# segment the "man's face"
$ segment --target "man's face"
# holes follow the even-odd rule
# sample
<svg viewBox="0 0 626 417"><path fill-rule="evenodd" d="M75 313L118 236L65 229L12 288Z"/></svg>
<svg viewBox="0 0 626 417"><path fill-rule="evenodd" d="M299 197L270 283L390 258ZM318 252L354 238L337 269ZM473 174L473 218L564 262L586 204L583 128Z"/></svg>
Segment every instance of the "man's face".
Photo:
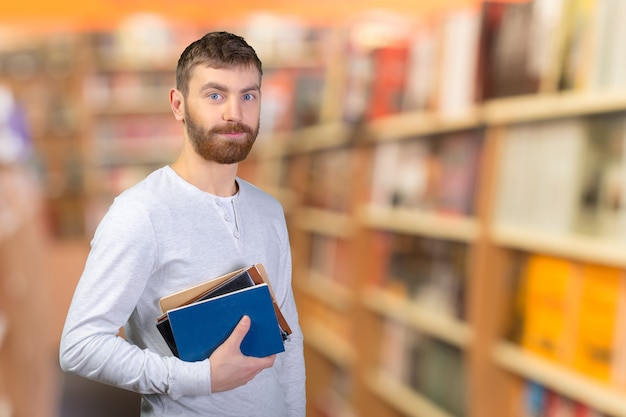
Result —
<svg viewBox="0 0 626 417"><path fill-rule="evenodd" d="M189 92L186 100L184 117L188 137L195 151L205 159L222 164L233 164L245 159L253 146L259 130L260 104L260 76L255 68L242 67L227 69L220 69L198 66L193 70L189 85Z"/></svg>

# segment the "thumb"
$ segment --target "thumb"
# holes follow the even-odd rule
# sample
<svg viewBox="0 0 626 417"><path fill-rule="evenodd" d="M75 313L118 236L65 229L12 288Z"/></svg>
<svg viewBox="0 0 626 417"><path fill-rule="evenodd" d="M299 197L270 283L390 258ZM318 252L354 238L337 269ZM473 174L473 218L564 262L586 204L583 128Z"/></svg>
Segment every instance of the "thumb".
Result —
<svg viewBox="0 0 626 417"><path fill-rule="evenodd" d="M250 318L246 315L244 315L234 329L228 339L229 343L234 343L238 348L241 344L241 343L248 332L250 328L251 322Z"/></svg>

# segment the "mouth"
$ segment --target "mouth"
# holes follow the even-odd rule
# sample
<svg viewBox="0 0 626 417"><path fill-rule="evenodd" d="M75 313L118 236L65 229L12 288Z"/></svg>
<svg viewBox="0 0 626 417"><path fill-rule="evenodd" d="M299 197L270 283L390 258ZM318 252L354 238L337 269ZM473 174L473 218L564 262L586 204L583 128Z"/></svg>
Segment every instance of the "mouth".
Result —
<svg viewBox="0 0 626 417"><path fill-rule="evenodd" d="M218 133L222 136L231 139L236 139L240 138L245 137L246 133L247 132L241 131L233 131L231 132L224 132Z"/></svg>

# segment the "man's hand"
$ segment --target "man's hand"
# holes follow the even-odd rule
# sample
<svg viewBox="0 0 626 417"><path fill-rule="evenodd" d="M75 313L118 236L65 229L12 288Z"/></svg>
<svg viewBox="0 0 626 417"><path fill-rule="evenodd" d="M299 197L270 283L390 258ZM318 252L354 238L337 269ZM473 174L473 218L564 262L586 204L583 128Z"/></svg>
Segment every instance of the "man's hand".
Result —
<svg viewBox="0 0 626 417"><path fill-rule="evenodd" d="M211 367L211 388L212 392L217 392L229 390L245 384L254 378L262 370L273 366L275 355L264 358L259 358L246 356L241 353L240 346L242 341L249 330L251 324L249 316L244 316L235 328L229 337L222 345L218 347L210 357Z"/></svg>

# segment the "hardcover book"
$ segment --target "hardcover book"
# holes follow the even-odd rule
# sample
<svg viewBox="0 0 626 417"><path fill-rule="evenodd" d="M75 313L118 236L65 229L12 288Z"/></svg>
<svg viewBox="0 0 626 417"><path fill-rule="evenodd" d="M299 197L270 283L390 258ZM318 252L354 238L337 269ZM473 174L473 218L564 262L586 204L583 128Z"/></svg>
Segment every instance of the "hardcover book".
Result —
<svg viewBox="0 0 626 417"><path fill-rule="evenodd" d="M229 273L226 280L218 279L215 286L209 289L199 296L195 301L200 301L215 297L255 285L248 271L244 270L241 270L230 277ZM157 328L173 353L178 357L178 351L172 330L168 315L164 314L157 319ZM187 306L191 302L186 302L182 304Z"/></svg>
<svg viewBox="0 0 626 417"><path fill-rule="evenodd" d="M273 306L272 298L267 284L263 283L225 294L168 311L167 315L169 319L179 358L189 362L203 360L207 358L227 339L242 317L247 314L251 320L251 327L241 343L241 353L247 356L264 357L284 351L283 339Z"/></svg>
<svg viewBox="0 0 626 417"><path fill-rule="evenodd" d="M173 311L191 307L203 302L228 295L235 295L240 290L262 285L266 286L270 297L270 302L282 341L286 340L291 333L290 327L282 314L273 294L263 264L255 264L250 267L237 270L224 275L201 283L197 285L161 298L160 303L163 314L157 318L157 328L166 342L173 354L184 360L184 351L182 356L178 345L179 341L170 318ZM231 313L224 311L222 315L235 313L239 310L235 309ZM235 321L232 329L243 315L242 313ZM243 297L237 294L235 301ZM215 320L215 318L208 317L208 320ZM256 323L252 322L253 328Z"/></svg>

